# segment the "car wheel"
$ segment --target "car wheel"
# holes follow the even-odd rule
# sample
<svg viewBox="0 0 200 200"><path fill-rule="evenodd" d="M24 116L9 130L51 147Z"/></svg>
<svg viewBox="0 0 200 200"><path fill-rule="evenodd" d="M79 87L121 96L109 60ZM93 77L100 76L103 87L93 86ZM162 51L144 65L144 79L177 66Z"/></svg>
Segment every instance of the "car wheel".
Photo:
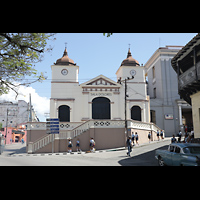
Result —
<svg viewBox="0 0 200 200"><path fill-rule="evenodd" d="M163 157L159 157L158 161L158 165L161 166L165 166L164 162L162 158Z"/></svg>

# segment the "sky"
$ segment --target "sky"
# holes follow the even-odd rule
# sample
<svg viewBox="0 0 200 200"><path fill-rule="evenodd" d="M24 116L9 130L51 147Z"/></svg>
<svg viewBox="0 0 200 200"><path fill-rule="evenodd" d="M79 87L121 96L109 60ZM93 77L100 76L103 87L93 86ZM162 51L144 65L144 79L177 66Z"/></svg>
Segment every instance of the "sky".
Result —
<svg viewBox="0 0 200 200"><path fill-rule="evenodd" d="M57 39L53 40L49 40L47 46L51 45L54 49L50 52L45 52L43 59L41 62L35 64L35 69L39 72L43 72L47 79L41 83L38 82L33 84L29 87L21 86L20 90L21 96L20 94L16 100L14 92L10 92L9 94L0 96L0 100L5 99L11 101L22 100L29 101L29 93L31 93L33 106L41 122L46 120L44 113L49 113L50 107L49 100L51 96L51 66L58 59L62 57L65 47L65 43L67 43L68 56L79 66L79 84L83 83L101 74L115 81L116 81L116 73L122 62L127 56L128 49L130 44L131 53L133 58L139 61L139 63L144 65L153 54L159 47L164 47L167 45L177 45L184 46L198 33L115 33L110 37L103 36L103 33L58 33L54 37Z"/></svg>

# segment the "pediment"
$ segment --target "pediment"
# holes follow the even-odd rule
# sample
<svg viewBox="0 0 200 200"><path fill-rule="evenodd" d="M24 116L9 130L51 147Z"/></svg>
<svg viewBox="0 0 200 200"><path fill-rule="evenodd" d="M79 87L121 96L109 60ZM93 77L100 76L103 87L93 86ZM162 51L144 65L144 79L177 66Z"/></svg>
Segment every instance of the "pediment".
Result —
<svg viewBox="0 0 200 200"><path fill-rule="evenodd" d="M119 86L117 85L119 84L114 81L102 75L97 76L99 77L95 77L95 78L88 81L80 85L83 86Z"/></svg>

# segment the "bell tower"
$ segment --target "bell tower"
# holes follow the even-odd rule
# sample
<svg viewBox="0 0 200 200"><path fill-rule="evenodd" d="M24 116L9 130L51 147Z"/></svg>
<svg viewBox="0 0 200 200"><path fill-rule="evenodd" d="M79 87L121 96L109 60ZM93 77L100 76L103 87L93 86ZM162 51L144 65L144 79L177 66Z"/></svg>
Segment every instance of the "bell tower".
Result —
<svg viewBox="0 0 200 200"><path fill-rule="evenodd" d="M79 85L78 78L79 70L79 66L76 65L73 60L69 58L66 46L62 57L58 59L57 60L54 64L55 65L51 65L52 73L51 89L50 108L50 117L53 118L59 118L61 122L62 121L67 119L67 121L73 121L74 103L74 102L76 98L76 92L78 91ZM61 114L64 113L64 115Z"/></svg>
<svg viewBox="0 0 200 200"><path fill-rule="evenodd" d="M62 58L59 58L54 65L51 66L52 72L52 81L54 82L58 81L59 82L78 82L79 65L78 67L76 64L73 60L68 57L68 53L66 47L65 49Z"/></svg>
<svg viewBox="0 0 200 200"><path fill-rule="evenodd" d="M140 66L139 62L135 59L133 58L131 53L130 48L128 49L127 58L123 60L119 68L116 73L117 77L117 80L121 79L120 78L120 76L122 80L128 77L130 77L134 76L134 79L133 79L128 82L144 82L145 77L144 74L144 67L142 66Z"/></svg>

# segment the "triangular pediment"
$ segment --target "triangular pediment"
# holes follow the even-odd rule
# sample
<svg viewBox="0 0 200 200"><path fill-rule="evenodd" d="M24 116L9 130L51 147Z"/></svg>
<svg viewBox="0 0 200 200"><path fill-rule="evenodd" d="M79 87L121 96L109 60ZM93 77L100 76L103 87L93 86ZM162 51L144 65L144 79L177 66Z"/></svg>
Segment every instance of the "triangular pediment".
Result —
<svg viewBox="0 0 200 200"><path fill-rule="evenodd" d="M80 85L83 86L119 86L117 85L119 84L114 81L108 78L103 75L100 75Z"/></svg>

